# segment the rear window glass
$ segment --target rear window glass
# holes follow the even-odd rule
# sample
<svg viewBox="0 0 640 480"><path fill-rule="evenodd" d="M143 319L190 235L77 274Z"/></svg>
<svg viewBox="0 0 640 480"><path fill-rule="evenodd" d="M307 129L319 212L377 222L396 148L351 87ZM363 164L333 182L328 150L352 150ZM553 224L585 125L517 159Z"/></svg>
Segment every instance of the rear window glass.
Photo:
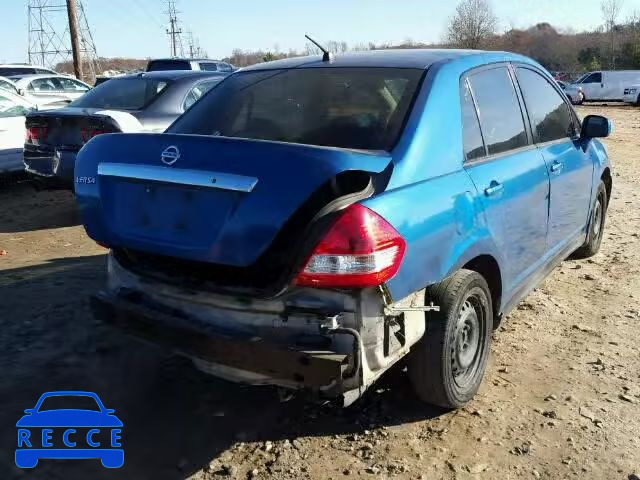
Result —
<svg viewBox="0 0 640 480"><path fill-rule="evenodd" d="M424 70L388 68L309 68L304 69L257 71L232 75L179 119L170 127L169 132L247 138L357 149L390 150L397 140L419 85Z"/></svg>
<svg viewBox="0 0 640 480"><path fill-rule="evenodd" d="M147 71L159 71L182 70L192 70L191 64L189 61L181 60L157 60L149 62L147 67Z"/></svg>
<svg viewBox="0 0 640 480"><path fill-rule="evenodd" d="M33 74L37 73L35 68L21 67L0 67L0 76L9 77L9 76L22 75ZM47 71L43 73L48 73Z"/></svg>
<svg viewBox="0 0 640 480"><path fill-rule="evenodd" d="M130 110L136 110L144 108L157 98L168 86L168 82L159 80L137 77L133 78L112 79L109 81L101 84L70 104L69 106L87 108L108 108Z"/></svg>

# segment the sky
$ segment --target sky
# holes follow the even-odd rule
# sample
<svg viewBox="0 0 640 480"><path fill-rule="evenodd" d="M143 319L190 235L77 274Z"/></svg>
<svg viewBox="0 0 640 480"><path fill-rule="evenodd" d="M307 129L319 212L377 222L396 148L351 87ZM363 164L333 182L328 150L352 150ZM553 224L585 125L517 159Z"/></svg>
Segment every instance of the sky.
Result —
<svg viewBox="0 0 640 480"><path fill-rule="evenodd" d="M183 32L191 31L211 58L220 58L230 55L233 49L254 50L303 50L305 45L304 33L308 33L319 41L338 40L353 45L360 43L399 43L406 39L427 43L440 41L444 36L447 22L455 10L456 0L239 0L231 1L209 0L176 0ZM165 0L82 0L99 56L108 57L116 56L138 58L169 56L169 41L165 32L167 20ZM499 19L500 30L523 28L546 21L558 28L576 31L596 28L602 24L600 0L490 0ZM28 31L27 0L0 0L1 21L0 38L0 62L26 62ZM634 10L640 11L640 0L624 0L622 19ZM64 23L64 11L52 19L52 24ZM46 0L53 4L63 4L65 0Z"/></svg>

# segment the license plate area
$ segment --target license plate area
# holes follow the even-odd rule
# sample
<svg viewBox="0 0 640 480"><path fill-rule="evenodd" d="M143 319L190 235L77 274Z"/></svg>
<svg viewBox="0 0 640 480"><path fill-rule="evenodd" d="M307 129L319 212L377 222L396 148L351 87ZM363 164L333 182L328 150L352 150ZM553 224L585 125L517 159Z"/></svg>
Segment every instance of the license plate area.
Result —
<svg viewBox="0 0 640 480"><path fill-rule="evenodd" d="M179 245L181 247L200 247L209 245L216 239L233 208L237 193L196 187L155 182L148 182L111 178L102 178L103 188L112 200L104 203L110 209L109 216L112 227L117 235L149 240L159 243Z"/></svg>

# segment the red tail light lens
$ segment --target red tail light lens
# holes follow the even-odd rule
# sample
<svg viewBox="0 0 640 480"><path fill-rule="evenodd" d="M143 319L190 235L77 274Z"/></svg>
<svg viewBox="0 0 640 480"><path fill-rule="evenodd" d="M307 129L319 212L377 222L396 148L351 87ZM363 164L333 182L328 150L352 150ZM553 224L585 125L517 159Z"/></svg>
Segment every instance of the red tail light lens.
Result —
<svg viewBox="0 0 640 480"><path fill-rule="evenodd" d="M26 129L26 134L25 141L28 143L39 143L45 140L47 135L47 128L40 126L31 126Z"/></svg>
<svg viewBox="0 0 640 480"><path fill-rule="evenodd" d="M323 288L363 288L381 285L393 277L399 269L406 247L406 242L392 226L376 213L360 205L352 205L345 210L316 247L304 268L295 281L296 285Z"/></svg>
<svg viewBox="0 0 640 480"><path fill-rule="evenodd" d="M90 129L86 128L88 129L81 129L81 135L83 143L86 143L91 139L96 136L108 133L113 133L106 130L100 129Z"/></svg>

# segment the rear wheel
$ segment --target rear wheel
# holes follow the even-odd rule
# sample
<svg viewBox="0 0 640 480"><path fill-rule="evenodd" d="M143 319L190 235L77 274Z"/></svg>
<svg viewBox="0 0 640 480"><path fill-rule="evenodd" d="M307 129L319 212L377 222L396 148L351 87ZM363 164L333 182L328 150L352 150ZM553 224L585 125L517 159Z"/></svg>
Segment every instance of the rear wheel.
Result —
<svg viewBox="0 0 640 480"><path fill-rule="evenodd" d="M414 388L420 399L428 403L448 408L459 408L472 399L479 387L485 372L490 350L490 343L493 324L493 314L490 290L484 278L476 272L468 270L460 270L442 282L426 289L425 296L426 302L432 302L440 307L440 312L426 312L426 331L424 336L414 348L409 358L409 375Z"/></svg>
<svg viewBox="0 0 640 480"><path fill-rule="evenodd" d="M595 202L592 209L590 221L588 229L588 234L585 243L577 250L573 253L572 258L577 259L582 259L591 257L598 253L602 241L605 225L606 216L608 204L608 199L605 184L601 181L597 189Z"/></svg>

